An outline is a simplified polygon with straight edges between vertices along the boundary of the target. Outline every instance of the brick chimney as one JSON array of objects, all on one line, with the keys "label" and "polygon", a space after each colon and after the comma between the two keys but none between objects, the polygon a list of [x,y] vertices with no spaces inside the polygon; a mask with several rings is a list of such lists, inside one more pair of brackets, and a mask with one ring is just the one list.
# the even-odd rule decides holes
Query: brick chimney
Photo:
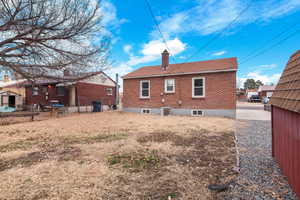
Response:
[{"label": "brick chimney", "polygon": [[8,73],[7,75],[6,73],[3,77],[3,81],[5,82],[9,82],[10,81]]},{"label": "brick chimney", "polygon": [[169,64],[169,52],[167,50],[163,50],[165,51],[162,53],[162,63],[161,68],[164,72],[166,70]]}]

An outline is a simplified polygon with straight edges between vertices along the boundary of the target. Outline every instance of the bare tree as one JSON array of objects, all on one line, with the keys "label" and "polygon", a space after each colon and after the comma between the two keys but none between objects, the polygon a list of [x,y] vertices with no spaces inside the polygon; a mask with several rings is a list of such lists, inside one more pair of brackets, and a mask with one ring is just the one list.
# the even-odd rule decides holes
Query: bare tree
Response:
[{"label": "bare tree", "polygon": [[109,38],[104,35],[105,28],[101,25],[101,15],[98,0],[0,0],[0,66],[18,73],[28,79],[32,80],[40,78],[63,79],[63,71],[67,70],[74,73],[91,72],[105,68],[107,63],[107,57],[109,53]]}]

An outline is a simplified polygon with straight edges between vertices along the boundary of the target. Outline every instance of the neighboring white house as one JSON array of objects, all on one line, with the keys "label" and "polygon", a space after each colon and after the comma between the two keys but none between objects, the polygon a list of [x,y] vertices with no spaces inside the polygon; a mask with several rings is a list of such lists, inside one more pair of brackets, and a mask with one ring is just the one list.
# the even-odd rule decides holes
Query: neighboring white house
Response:
[{"label": "neighboring white house", "polygon": [[246,92],[247,99],[248,99],[253,95],[258,95],[258,90],[256,89],[248,89]]},{"label": "neighboring white house", "polygon": [[9,91],[1,91],[0,94],[0,107],[9,107],[17,109],[15,110],[20,110],[22,109],[23,101],[23,97],[19,94]]},{"label": "neighboring white house", "polygon": [[259,94],[261,97],[262,98],[266,97],[269,98],[272,96],[274,91],[275,91],[276,85],[262,85],[264,86],[260,86],[258,90]]}]

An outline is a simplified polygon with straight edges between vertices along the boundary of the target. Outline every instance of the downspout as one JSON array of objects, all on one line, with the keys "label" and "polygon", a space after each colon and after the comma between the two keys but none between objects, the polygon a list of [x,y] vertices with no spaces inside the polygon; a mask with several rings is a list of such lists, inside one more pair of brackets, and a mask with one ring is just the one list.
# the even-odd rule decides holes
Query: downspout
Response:
[{"label": "downspout", "polygon": [[272,140],[271,145],[272,143],[272,155],[273,159],[275,156],[274,147],[275,149],[274,144],[274,111],[273,113],[274,109],[273,105],[271,105],[271,128]]},{"label": "downspout", "polygon": [[80,113],[80,104],[78,92],[77,83],[75,87],[75,93],[77,94],[75,94],[77,102],[75,103],[77,103],[78,113]]},{"label": "downspout", "polygon": [[115,101],[116,107],[118,110],[119,102],[119,76],[117,72],[116,77],[116,97]]}]

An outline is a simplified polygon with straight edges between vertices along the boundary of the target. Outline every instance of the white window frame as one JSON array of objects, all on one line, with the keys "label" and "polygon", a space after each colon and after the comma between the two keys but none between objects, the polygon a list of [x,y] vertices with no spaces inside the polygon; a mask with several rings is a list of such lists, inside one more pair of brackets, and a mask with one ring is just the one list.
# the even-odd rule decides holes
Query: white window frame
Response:
[{"label": "white window frame", "polygon": [[[196,77],[192,78],[192,98],[201,98],[205,97],[205,77]],[[194,81],[199,79],[202,79],[203,81],[203,95],[199,96],[200,95],[195,95],[194,92],[195,87],[194,86]]]},{"label": "white window frame", "polygon": [[38,96],[39,94],[39,87],[36,86],[32,88],[32,96]]},{"label": "white window frame", "polygon": [[[141,80],[140,83],[140,98],[145,99],[150,98],[150,91],[151,85],[150,84],[150,80]],[[142,84],[144,83],[147,82],[149,86],[148,91],[149,89],[148,96],[143,96],[142,93]]]},{"label": "white window frame", "polygon": [[[147,108],[142,108],[141,110],[141,114],[151,114],[151,109]],[[148,112],[145,113],[144,111],[150,111],[147,113]]]},{"label": "white window frame", "polygon": [[[165,93],[175,93],[175,88],[176,86],[175,79],[165,79]],[[172,91],[168,91],[167,88],[167,81],[170,81],[168,80],[172,80],[174,84],[173,85],[173,90]]]},{"label": "white window frame", "polygon": [[111,88],[106,88],[106,93],[108,96],[112,96],[113,94],[113,89]]},{"label": "white window frame", "polygon": [[[191,116],[195,117],[204,116],[204,111],[199,109],[194,109],[192,110],[191,111]],[[194,113],[192,112],[197,111],[197,113],[195,116]],[[201,113],[199,116],[198,112],[201,111]]]}]

